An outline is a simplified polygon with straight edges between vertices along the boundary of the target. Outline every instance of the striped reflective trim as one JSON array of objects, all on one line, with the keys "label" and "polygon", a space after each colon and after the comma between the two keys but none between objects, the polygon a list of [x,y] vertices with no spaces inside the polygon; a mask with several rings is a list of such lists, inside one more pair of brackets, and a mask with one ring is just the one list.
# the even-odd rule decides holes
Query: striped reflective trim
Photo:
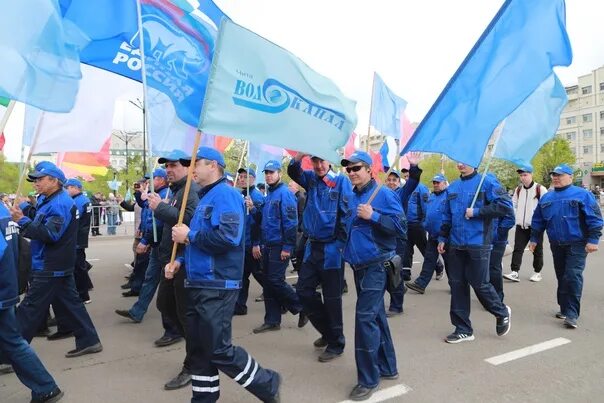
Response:
[{"label": "striped reflective trim", "polygon": [[253,380],[258,369],[258,364],[256,361],[255,364],[253,371],[248,379],[242,386],[245,388],[250,385]]},{"label": "striped reflective trim", "polygon": [[243,376],[247,373],[251,365],[251,361],[252,361],[251,357],[248,353],[248,360],[246,365],[243,371],[237,375],[234,379],[236,382],[240,381]]},{"label": "striped reflective trim", "polygon": [[218,375],[210,377],[206,376],[192,375],[192,380],[206,382],[212,382],[220,380]]},{"label": "striped reflective trim", "polygon": [[193,386],[192,388],[193,392],[204,393],[214,393],[219,392],[220,388],[219,386],[211,387],[201,387]]}]

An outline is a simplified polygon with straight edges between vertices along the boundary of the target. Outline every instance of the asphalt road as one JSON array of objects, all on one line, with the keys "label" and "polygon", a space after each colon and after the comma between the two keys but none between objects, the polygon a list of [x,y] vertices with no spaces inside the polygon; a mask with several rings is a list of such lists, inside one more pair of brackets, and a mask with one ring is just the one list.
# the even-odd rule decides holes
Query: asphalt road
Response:
[{"label": "asphalt road", "polygon": [[[495,333],[495,319],[473,299],[472,317],[476,341],[453,345],[445,344],[442,339],[452,330],[449,319],[449,294],[446,280],[432,282],[424,296],[410,292],[406,295],[404,315],[389,319],[396,350],[400,377],[397,381],[384,381],[371,401],[452,402],[604,402],[604,292],[604,254],[602,250],[588,257],[579,329],[567,330],[553,315],[557,309],[555,294],[556,284],[549,247],[545,248],[544,280],[538,284],[529,282],[532,258],[526,251],[520,283],[505,283],[505,300],[512,308],[512,328],[508,336],[498,337]],[[88,307],[104,346],[103,353],[69,359],[63,354],[74,347],[73,339],[51,341],[35,338],[32,344],[65,393],[65,403],[148,402],[185,402],[191,398],[190,387],[175,391],[163,391],[163,384],[179,372],[184,356],[184,343],[164,348],[153,347],[153,341],[163,333],[158,313],[153,302],[142,324],[132,324],[112,312],[117,308],[129,308],[135,299],[122,297],[119,287],[128,271],[123,264],[131,261],[130,238],[92,240],[88,256],[94,266],[91,272],[95,288],[91,295],[93,302]],[[252,299],[261,293],[258,285],[252,280],[248,316],[234,318],[234,343],[243,346],[264,366],[278,370],[283,375],[282,402],[342,402],[356,382],[354,355],[354,307],[356,296],[353,287],[344,298],[344,325],[348,343],[344,355],[331,363],[318,363],[318,352],[311,344],[319,336],[310,325],[302,329],[297,328],[297,316],[284,315],[281,331],[254,336],[251,330],[262,322],[264,307]],[[12,373],[0,377],[0,403],[28,402],[29,392]],[[253,397],[226,376],[221,375],[221,402],[256,401]],[[347,268],[348,285],[353,285],[352,272]],[[510,256],[505,256],[504,271],[508,272]],[[414,277],[419,271],[419,264],[414,265]]]}]

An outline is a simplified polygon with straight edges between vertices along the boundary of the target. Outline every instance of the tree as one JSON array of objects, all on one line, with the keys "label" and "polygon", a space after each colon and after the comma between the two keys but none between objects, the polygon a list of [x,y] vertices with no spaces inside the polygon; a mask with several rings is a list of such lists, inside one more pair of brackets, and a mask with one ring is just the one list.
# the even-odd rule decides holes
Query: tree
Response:
[{"label": "tree", "polygon": [[[0,193],[6,193],[11,194],[15,193],[17,189],[20,172],[19,163],[11,163],[6,161],[4,156],[0,153],[0,172],[2,173],[0,176]],[[29,193],[31,190],[31,186],[24,185],[22,193]]]},{"label": "tree", "polygon": [[445,157],[444,162],[441,158],[441,154],[426,154],[419,164],[420,167],[423,171],[420,181],[430,188],[432,185],[432,179],[436,174],[440,174],[444,164],[444,174],[448,181],[451,182],[459,176],[459,171],[457,170],[455,162]]},{"label": "tree", "polygon": [[543,146],[532,160],[534,171],[533,175],[536,181],[547,187],[549,187],[551,183],[549,172],[559,164],[564,163],[571,166],[575,164],[576,160],[575,155],[571,149],[569,143],[566,139],[558,138],[554,138]]},{"label": "tree", "polygon": [[[508,161],[500,159],[494,158],[491,161],[489,168],[489,172],[495,175],[499,181],[502,186],[507,189],[512,189],[517,186],[519,181],[517,172],[518,166]],[[487,159],[484,157],[479,168],[480,173],[484,172],[484,167],[486,164]]]}]

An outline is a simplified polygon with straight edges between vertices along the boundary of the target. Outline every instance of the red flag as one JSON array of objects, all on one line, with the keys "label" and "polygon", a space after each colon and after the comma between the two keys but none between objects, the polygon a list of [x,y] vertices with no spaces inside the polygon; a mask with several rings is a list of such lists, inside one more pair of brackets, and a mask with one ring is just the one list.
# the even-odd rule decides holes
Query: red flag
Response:
[{"label": "red flag", "polygon": [[5,138],[4,133],[0,133],[0,151],[2,151],[5,144]]},{"label": "red flag", "polygon": [[[305,156],[301,161],[301,165],[303,170],[312,170],[313,168],[312,163],[309,157]],[[284,149],[290,156],[295,157],[298,152],[298,151],[288,149]]]},{"label": "red flag", "polygon": [[381,152],[375,152],[369,149],[369,153],[372,159],[372,164],[371,169],[372,177],[379,183],[381,183],[381,178],[380,180],[379,174],[380,172],[384,172],[383,168],[382,157],[380,153]]},{"label": "red flag", "polygon": [[355,140],[357,136],[357,135],[354,131],[350,136],[344,148],[344,158],[348,158],[355,150]]}]

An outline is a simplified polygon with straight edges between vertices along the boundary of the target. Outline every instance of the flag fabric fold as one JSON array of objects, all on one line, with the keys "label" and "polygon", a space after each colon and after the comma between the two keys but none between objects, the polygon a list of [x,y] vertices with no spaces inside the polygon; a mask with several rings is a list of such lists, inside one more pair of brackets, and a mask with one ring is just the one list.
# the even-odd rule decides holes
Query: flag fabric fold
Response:
[{"label": "flag fabric fold", "polygon": [[452,159],[474,166],[478,166],[491,136],[497,125],[523,103],[552,72],[554,66],[568,66],[572,60],[572,52],[566,29],[565,4],[563,0],[507,0],[496,15],[421,123],[401,154],[411,151],[420,151],[444,153]]},{"label": "flag fabric fold", "polygon": [[403,113],[407,105],[407,101],[397,95],[386,85],[378,74],[374,73],[373,91],[370,116],[370,125],[374,127],[377,131],[384,135],[396,138],[399,138],[401,134],[402,120]]},{"label": "flag fabric fold", "polygon": [[223,22],[204,103],[200,128],[203,132],[223,134],[257,143],[304,151],[330,161],[338,161],[340,157],[337,151],[345,145],[356,124],[355,102],[346,98],[332,81],[314,71],[294,55],[252,32],[228,20]]},{"label": "flag fabric fold", "polygon": [[250,142],[249,147],[248,163],[255,166],[255,171],[257,176],[261,175],[262,171],[264,167],[268,161],[273,160],[282,161],[284,153],[284,149],[280,147],[273,146],[262,144],[254,143]]},{"label": "flag fabric fold", "polygon": [[62,18],[57,0],[30,0],[28,1],[10,1],[3,5],[0,15],[0,53],[2,57],[2,73],[0,77],[0,96],[12,99],[46,110],[56,112],[68,112],[73,108],[81,76],[79,54],[79,48],[86,40],[79,30],[71,24],[66,24]]},{"label": "flag fabric fold", "polygon": [[568,100],[565,88],[554,72],[513,112],[507,117],[494,154],[495,157],[507,160],[521,166],[531,165],[531,160],[542,146],[554,136],[559,126],[560,115]]}]

